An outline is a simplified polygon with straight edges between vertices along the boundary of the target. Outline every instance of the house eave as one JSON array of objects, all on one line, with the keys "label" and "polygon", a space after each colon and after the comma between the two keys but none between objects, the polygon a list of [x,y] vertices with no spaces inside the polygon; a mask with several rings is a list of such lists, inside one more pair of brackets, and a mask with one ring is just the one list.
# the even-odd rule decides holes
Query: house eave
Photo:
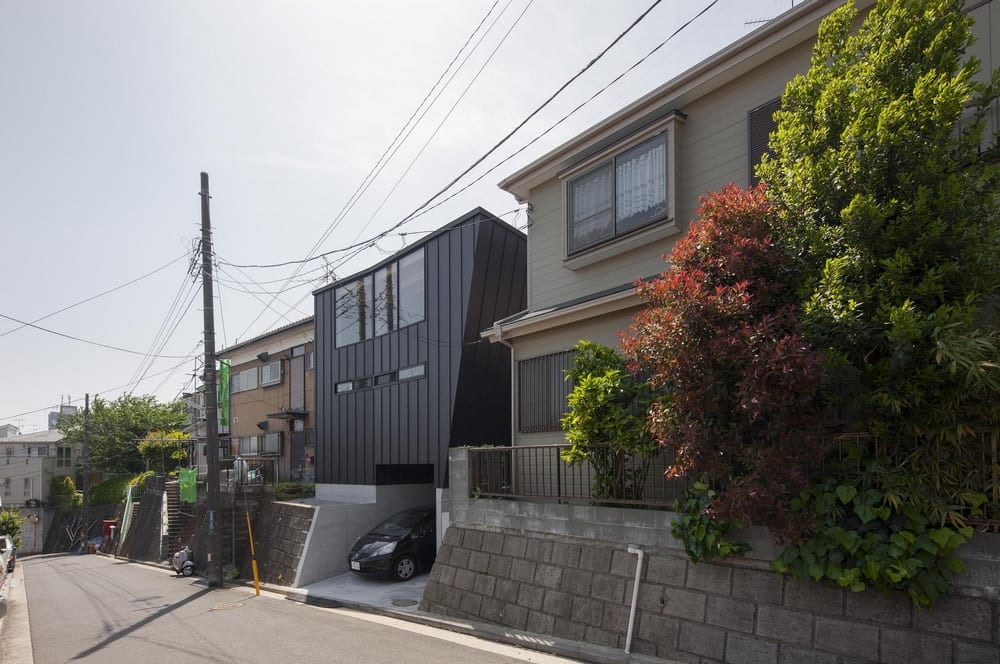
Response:
[{"label": "house eave", "polygon": [[509,341],[517,338],[550,330],[588,320],[603,315],[621,312],[642,305],[641,299],[630,288],[625,290],[562,308],[556,308],[534,312],[528,312],[519,316],[496,322],[493,327],[481,332],[481,338],[493,343]]},{"label": "house eave", "polygon": [[[828,0],[807,0],[691,68],[499,182],[498,186],[514,196],[519,203],[528,202],[532,188],[553,178],[570,164],[575,155],[606,139],[631,121],[665,107],[680,108],[694,100],[720,88],[802,42],[815,39],[820,21],[842,3]],[[857,0],[856,5],[861,12],[874,5],[874,0]]]}]

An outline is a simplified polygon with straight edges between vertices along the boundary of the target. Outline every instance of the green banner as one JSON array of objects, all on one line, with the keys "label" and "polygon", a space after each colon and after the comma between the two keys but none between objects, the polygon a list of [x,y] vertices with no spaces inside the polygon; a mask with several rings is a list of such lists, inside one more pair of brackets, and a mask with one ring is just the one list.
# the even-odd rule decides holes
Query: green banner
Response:
[{"label": "green banner", "polygon": [[219,426],[228,426],[230,417],[230,360],[220,360],[220,364],[218,374],[218,400],[219,422]]},{"label": "green banner", "polygon": [[180,499],[182,502],[193,503],[197,503],[197,480],[198,472],[196,468],[178,468],[178,480],[180,492]]}]

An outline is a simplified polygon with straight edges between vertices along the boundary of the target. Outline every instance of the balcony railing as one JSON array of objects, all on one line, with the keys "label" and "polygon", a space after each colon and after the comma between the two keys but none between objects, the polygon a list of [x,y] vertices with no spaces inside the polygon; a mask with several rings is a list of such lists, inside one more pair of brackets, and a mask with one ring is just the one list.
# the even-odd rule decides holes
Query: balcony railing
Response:
[{"label": "balcony railing", "polygon": [[568,464],[559,454],[567,446],[561,445],[473,448],[469,450],[470,497],[516,499],[570,503],[594,503],[669,508],[674,500],[683,496],[685,485],[684,480],[666,479],[665,472],[673,459],[668,453],[661,451],[647,461],[637,456],[616,456],[607,449],[597,451],[600,463]]}]

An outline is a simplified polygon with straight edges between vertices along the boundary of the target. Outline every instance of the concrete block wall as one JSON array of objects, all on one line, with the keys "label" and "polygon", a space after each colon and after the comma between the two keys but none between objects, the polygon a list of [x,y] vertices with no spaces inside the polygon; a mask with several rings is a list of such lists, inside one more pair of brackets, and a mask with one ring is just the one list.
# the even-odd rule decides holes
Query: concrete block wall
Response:
[{"label": "concrete block wall", "polygon": [[465,450],[451,451],[451,520],[420,605],[423,610],[452,617],[492,622],[519,630],[624,649],[637,559],[626,548],[637,543],[646,554],[640,578],[632,652],[693,664],[879,663],[998,664],[1000,656],[1000,535],[978,535],[964,553],[968,571],[957,579],[953,594],[928,609],[916,609],[905,594],[872,591],[859,593],[780,576],[768,568],[775,553],[762,532],[750,531],[755,557],[719,564],[693,564],[669,533],[671,513],[543,503],[468,499]]},{"label": "concrete block wall", "polygon": [[[760,565],[695,564],[673,552],[657,551],[646,556],[641,573],[632,652],[693,664],[726,663],[771,664],[809,662],[826,663],[934,663],[995,664],[1000,661],[999,633],[1000,603],[997,598],[956,595],[940,601],[931,609],[916,609],[905,593],[857,593],[781,576]],[[487,621],[514,629],[624,649],[637,561],[621,544],[514,530],[451,525],[447,531],[422,599],[421,610],[451,617]]]},{"label": "concrete block wall", "polygon": [[[259,576],[262,582],[289,585],[294,584],[314,514],[314,508],[309,505],[287,502],[275,502],[267,501],[262,504],[259,516],[254,521],[254,537]],[[243,548],[244,558],[240,567],[242,578],[247,579],[252,578],[251,556],[248,546]]]}]

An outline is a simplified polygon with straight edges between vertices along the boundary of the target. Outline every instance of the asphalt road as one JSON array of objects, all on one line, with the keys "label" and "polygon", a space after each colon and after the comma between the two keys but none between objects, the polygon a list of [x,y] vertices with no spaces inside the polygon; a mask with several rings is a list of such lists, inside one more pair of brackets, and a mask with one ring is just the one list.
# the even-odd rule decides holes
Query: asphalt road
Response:
[{"label": "asphalt road", "polygon": [[180,664],[187,662],[266,663],[293,662],[297,664],[390,662],[411,664],[536,662],[542,664],[573,661],[392,618],[345,609],[320,608],[286,600],[283,596],[264,593],[255,597],[253,590],[240,586],[209,589],[203,579],[178,577],[168,570],[91,555],[54,554],[19,559],[16,583],[23,584],[24,598],[15,593],[8,597],[4,630],[0,635],[6,647],[19,638],[7,628],[20,623],[17,612],[27,610],[35,664],[49,664],[87,661]]}]

